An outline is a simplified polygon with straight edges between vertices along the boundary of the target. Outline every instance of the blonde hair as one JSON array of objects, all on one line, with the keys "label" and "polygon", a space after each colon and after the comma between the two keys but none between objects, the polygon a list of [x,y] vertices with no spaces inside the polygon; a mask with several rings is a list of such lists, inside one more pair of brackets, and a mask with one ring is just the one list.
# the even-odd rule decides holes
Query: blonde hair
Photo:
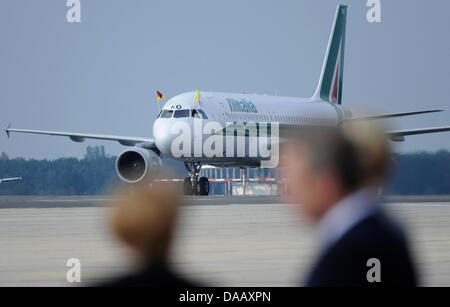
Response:
[{"label": "blonde hair", "polygon": [[146,185],[135,187],[130,191],[119,193],[118,197],[115,202],[115,208],[112,217],[111,225],[114,233],[118,238],[142,256],[146,258],[158,258],[165,257],[168,251],[174,230],[180,202],[180,197],[169,184],[161,184],[151,189]]},{"label": "blonde hair", "polygon": [[344,123],[341,128],[344,135],[356,148],[364,174],[364,184],[377,184],[383,181],[387,175],[391,162],[391,149],[390,144],[383,127],[373,121],[363,120],[355,120]]}]

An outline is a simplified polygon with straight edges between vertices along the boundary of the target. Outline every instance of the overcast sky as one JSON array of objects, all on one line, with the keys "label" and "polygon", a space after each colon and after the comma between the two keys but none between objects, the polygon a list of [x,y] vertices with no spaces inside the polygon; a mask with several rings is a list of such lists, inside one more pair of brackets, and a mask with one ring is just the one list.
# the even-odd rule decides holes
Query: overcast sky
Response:
[{"label": "overcast sky", "polygon": [[[211,1],[81,0],[81,23],[67,23],[65,0],[2,0],[0,14],[0,125],[3,129],[10,121],[13,127],[152,137],[152,124],[157,112],[155,93],[157,88],[169,98],[180,93],[193,90],[259,93],[301,97],[310,97],[316,86],[336,6],[340,1],[329,0],[255,1]],[[348,14],[343,103],[349,107],[381,113],[437,108],[449,109],[446,113],[426,115],[389,121],[393,128],[405,128],[450,125],[449,53],[450,47],[450,0],[419,1],[403,0],[382,0],[382,23],[367,23],[365,0],[348,0]],[[0,149],[12,157],[41,158],[55,158],[65,156],[82,156],[88,144],[104,144],[108,153],[117,154],[124,148],[113,142],[87,141],[81,144],[59,137],[13,134],[10,140],[1,132]],[[432,135],[411,137],[396,149],[402,151],[450,149],[450,132]]]}]

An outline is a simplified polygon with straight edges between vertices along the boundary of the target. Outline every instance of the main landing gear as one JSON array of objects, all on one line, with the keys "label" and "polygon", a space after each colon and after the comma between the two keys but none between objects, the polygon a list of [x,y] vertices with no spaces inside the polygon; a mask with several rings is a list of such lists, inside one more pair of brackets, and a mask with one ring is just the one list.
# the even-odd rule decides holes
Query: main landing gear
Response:
[{"label": "main landing gear", "polygon": [[184,195],[208,195],[210,189],[209,180],[205,177],[198,178],[201,167],[201,163],[197,162],[183,162],[190,175],[184,179]]}]

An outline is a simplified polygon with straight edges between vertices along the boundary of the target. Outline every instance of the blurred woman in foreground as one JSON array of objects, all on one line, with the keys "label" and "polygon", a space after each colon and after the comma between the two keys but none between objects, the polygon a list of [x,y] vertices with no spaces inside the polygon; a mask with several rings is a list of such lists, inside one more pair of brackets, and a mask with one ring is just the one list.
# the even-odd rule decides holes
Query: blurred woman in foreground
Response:
[{"label": "blurred woman in foreground", "polygon": [[195,286],[191,282],[182,278],[172,271],[168,262],[168,256],[171,245],[181,201],[180,197],[169,184],[161,184],[151,189],[146,185],[134,187],[131,193],[128,191],[119,195],[116,202],[111,222],[113,233],[133,252],[138,269],[134,272],[102,286],[115,287],[171,287],[182,288]]}]

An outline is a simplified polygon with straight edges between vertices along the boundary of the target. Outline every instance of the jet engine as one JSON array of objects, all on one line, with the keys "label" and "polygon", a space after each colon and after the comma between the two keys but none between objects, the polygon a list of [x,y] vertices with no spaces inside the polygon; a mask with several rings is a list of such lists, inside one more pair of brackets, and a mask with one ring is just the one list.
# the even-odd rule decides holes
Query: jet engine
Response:
[{"label": "jet engine", "polygon": [[163,166],[162,161],[158,154],[151,150],[134,146],[133,148],[122,152],[118,157],[116,161],[116,171],[120,179],[127,183],[136,183],[144,180],[153,180]]}]

